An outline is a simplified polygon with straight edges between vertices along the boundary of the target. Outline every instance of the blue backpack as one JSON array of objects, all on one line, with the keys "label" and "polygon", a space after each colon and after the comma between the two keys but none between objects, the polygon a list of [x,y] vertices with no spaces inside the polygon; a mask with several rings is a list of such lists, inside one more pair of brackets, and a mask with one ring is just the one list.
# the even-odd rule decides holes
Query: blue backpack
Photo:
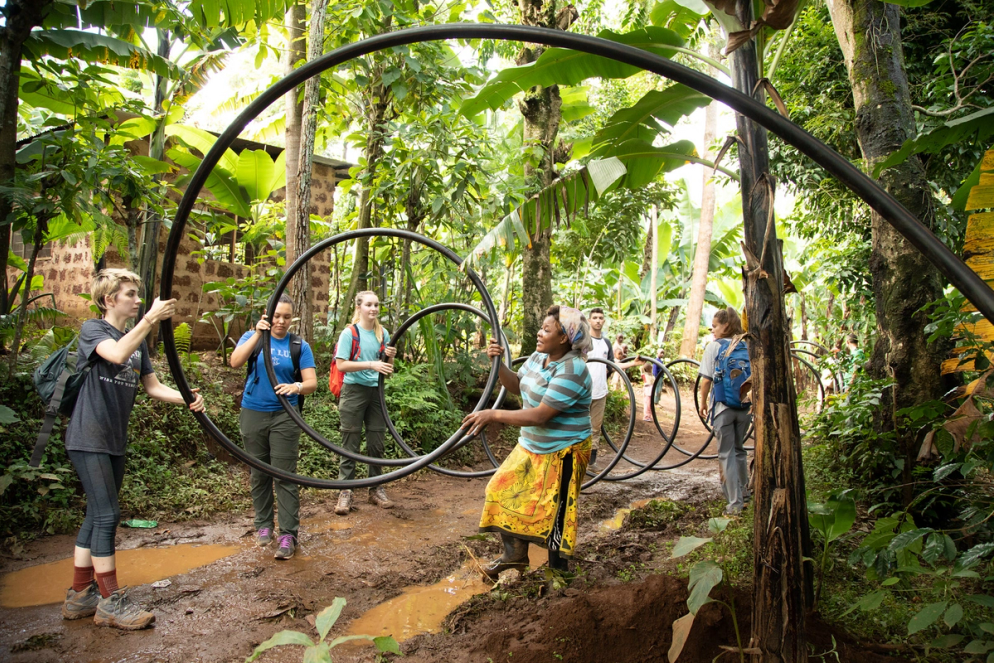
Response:
[{"label": "blue backpack", "polygon": [[743,392],[751,378],[751,367],[747,346],[741,335],[730,339],[717,339],[720,348],[715,361],[715,373],[713,381],[714,402],[720,402],[733,409],[747,409],[752,405],[742,400]]}]

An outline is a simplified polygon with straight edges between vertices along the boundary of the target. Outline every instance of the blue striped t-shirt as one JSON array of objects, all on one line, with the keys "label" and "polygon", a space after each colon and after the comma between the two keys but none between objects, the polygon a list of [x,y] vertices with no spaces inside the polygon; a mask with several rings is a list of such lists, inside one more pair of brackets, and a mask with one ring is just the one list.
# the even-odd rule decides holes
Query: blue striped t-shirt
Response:
[{"label": "blue striped t-shirt", "polygon": [[591,435],[590,409],[592,381],[585,362],[577,353],[569,352],[561,359],[543,366],[548,357],[546,353],[534,352],[518,372],[524,409],[533,408],[545,403],[559,412],[543,426],[521,427],[519,441],[526,450],[539,454],[553,453],[584,440]]}]

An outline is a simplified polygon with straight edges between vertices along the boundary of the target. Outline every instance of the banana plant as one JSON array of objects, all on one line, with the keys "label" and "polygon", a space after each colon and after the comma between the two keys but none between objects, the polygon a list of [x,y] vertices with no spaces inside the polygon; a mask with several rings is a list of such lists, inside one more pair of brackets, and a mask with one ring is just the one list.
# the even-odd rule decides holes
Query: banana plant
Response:
[{"label": "banana plant", "polygon": [[[257,222],[262,217],[267,202],[273,192],[285,186],[286,179],[285,152],[281,152],[275,160],[264,150],[244,150],[239,154],[228,148],[205,182],[205,187],[213,196],[215,206],[241,217],[250,218]],[[206,155],[217,139],[213,134],[191,126],[176,124],[166,126],[166,134],[174,138],[187,148],[175,147],[167,151],[167,157],[192,173],[199,167],[202,159],[193,154],[194,150]],[[182,183],[186,176],[177,182]]]}]

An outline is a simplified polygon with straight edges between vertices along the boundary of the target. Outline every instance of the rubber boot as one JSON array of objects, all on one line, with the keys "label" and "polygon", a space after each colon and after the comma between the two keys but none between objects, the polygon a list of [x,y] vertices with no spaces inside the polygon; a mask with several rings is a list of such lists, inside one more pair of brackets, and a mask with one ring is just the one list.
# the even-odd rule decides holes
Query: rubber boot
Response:
[{"label": "rubber boot", "polygon": [[500,533],[501,538],[504,549],[503,555],[484,567],[484,572],[490,579],[496,579],[502,571],[514,568],[522,570],[528,565],[528,543],[521,539],[505,533]]},{"label": "rubber boot", "polygon": [[560,555],[559,551],[550,549],[548,552],[548,564],[550,569],[556,570],[564,572],[568,572],[569,570],[568,560],[564,557]]}]

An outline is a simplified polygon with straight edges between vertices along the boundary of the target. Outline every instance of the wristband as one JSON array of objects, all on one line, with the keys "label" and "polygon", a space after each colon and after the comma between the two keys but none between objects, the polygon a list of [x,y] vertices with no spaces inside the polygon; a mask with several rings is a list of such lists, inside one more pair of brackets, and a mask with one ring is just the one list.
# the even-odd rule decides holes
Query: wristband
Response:
[{"label": "wristband", "polygon": [[143,316],[143,321],[147,322],[150,326],[154,327],[154,323],[150,322],[146,314],[146,316]]}]

